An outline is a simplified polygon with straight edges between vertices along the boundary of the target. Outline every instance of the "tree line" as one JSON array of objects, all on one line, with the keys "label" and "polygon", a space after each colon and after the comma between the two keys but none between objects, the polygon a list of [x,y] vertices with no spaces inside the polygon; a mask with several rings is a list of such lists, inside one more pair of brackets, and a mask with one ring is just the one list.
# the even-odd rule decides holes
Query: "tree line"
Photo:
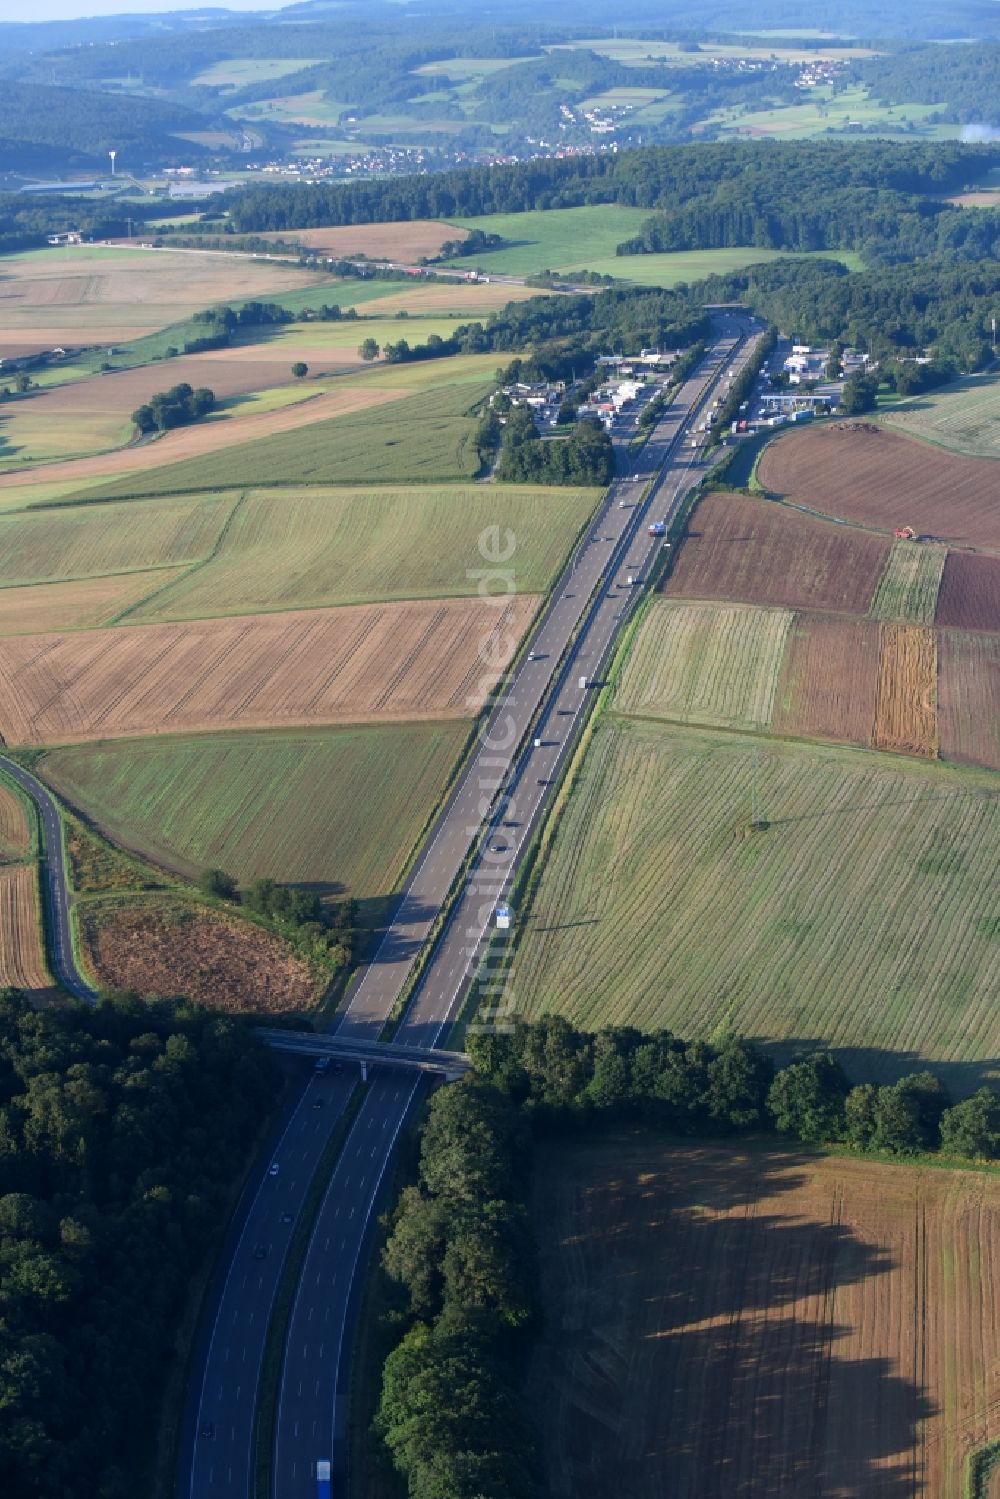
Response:
[{"label": "tree line", "polygon": [[359,932],[359,909],[357,901],[351,897],[326,905],[315,891],[281,883],[265,876],[254,878],[243,891],[234,877],[222,868],[212,867],[202,871],[198,879],[198,887],[203,895],[240,905],[244,911],[262,920],[305,956],[320,963],[329,970],[351,967]]},{"label": "tree line", "polygon": [[611,438],[598,420],[589,417],[577,422],[570,435],[543,439],[538,432],[530,409],[524,406],[512,406],[501,428],[499,416],[490,411],[484,418],[476,439],[481,453],[488,448],[493,432],[491,418],[496,422],[499,441],[499,456],[495,477],[503,482],[607,487],[614,477],[615,461]]},{"label": "tree line", "polygon": [[228,1195],[257,1132],[277,1097],[278,1072],[270,1056],[242,1024],[180,1001],[149,1002],[130,997],[37,1010],[13,990],[0,996],[0,1484],[9,1499],[123,1499],[146,1490],[160,1395],[192,1277],[220,1236],[227,1216]]},{"label": "tree line", "polygon": [[860,1151],[877,1151],[902,1156],[935,1150],[971,1159],[994,1159],[1000,1156],[1000,1095],[989,1086],[954,1105],[939,1078],[927,1070],[908,1074],[890,1085],[851,1084],[837,1058],[820,1049],[778,1068],[763,1051],[739,1037],[729,1036],[715,1043],[681,1040],[666,1029],[650,1034],[628,1026],[610,1027],[594,1033],[579,1030],[563,1017],[548,1015],[533,1024],[519,1023],[506,1033],[495,1031],[469,1035],[468,1047],[477,1075],[525,1110],[539,1128],[570,1126],[592,1117],[637,1118],[684,1133],[730,1133],[749,1130],[773,1130],[811,1144],[843,1142]]}]

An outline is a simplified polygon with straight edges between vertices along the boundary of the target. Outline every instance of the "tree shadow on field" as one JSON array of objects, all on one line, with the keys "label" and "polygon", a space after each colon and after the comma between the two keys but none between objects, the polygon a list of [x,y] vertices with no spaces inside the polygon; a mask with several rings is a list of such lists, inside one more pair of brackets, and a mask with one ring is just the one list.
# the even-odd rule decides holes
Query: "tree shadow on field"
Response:
[{"label": "tree shadow on field", "polygon": [[955,1101],[969,1096],[983,1086],[1000,1087],[1000,1058],[990,1057],[963,1061],[930,1059],[913,1050],[831,1045],[828,1038],[816,1037],[785,1039],[755,1036],[754,1043],[762,1047],[778,1066],[784,1066],[797,1057],[817,1051],[831,1051],[840,1062],[852,1085],[862,1083],[891,1084],[907,1074],[929,1070],[941,1081]]},{"label": "tree shadow on field", "polygon": [[[889,1281],[852,1291],[893,1271],[897,1264],[885,1249],[863,1241],[839,1218],[841,1203],[832,1177],[829,1191],[782,1208],[780,1198],[807,1184],[814,1159],[801,1152],[704,1147],[650,1156],[650,1171],[589,1183],[573,1223],[571,1261],[562,1245],[546,1264],[546,1279],[572,1273],[569,1291],[552,1284],[546,1299],[560,1307],[562,1325],[549,1327],[543,1356],[548,1386],[562,1395],[545,1420],[552,1499],[604,1499],[609,1493],[678,1499],[905,1499],[927,1492],[916,1454],[917,1426],[935,1412],[922,1388],[899,1373],[893,1327],[908,1327],[914,1307],[894,1303]],[[880,1356],[855,1358],[846,1349],[848,1338],[877,1348]],[[881,1309],[885,1328],[881,1348],[876,1320]]]}]

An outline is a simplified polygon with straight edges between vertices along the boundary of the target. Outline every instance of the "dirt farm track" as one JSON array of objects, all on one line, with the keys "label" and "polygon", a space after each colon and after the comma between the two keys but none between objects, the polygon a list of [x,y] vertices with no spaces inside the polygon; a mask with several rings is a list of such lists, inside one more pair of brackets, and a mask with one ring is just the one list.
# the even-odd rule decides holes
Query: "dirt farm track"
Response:
[{"label": "dirt farm track", "polygon": [[689,1146],[633,1137],[598,1144],[550,1145],[539,1151],[533,1218],[540,1242],[546,1323],[529,1378],[529,1400],[541,1423],[552,1499],[605,1499],[612,1494],[654,1499],[961,1499],[967,1454],[1000,1433],[1000,1340],[996,1272],[1000,1257],[1000,1183],[993,1177],[813,1156],[805,1152]]}]

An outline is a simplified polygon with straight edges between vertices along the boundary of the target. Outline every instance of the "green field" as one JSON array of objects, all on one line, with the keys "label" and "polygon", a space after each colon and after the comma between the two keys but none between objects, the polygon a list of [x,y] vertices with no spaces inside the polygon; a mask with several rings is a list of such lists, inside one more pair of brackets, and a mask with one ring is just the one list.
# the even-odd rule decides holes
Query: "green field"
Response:
[{"label": "green field", "polygon": [[888,621],[901,621],[916,624],[933,625],[935,617],[939,588],[947,554],[947,547],[925,543],[917,545],[910,541],[897,541],[890,552],[885,572],[875,592],[870,609],[871,617]]},{"label": "green field", "polygon": [[644,619],[627,662],[615,700],[622,713],[724,727],[766,729],[770,725],[778,679],[793,615],[788,610],[759,608],[742,604],[678,603],[658,598]]},{"label": "green field", "polygon": [[884,413],[885,424],[909,435],[925,439],[952,451],[973,456],[1000,458],[1000,381],[995,374],[979,374],[966,377],[940,390],[928,392],[908,401],[894,405]]},{"label": "green field", "polygon": [[483,485],[432,488],[249,491],[239,504],[213,556],[130,612],[129,619],[142,621],[206,617],[225,614],[404,599],[474,595],[479,589],[479,574],[489,566],[478,544],[490,527],[512,532],[516,547],[509,564],[517,592],[546,592],[571,542],[596,505],[599,491],[569,488],[492,487]]},{"label": "green field", "polygon": [[[1000,849],[1000,806],[995,775],[879,758],[866,752],[780,744],[750,737],[609,718],[599,725],[561,819],[532,904],[525,913],[505,996],[513,1011],[530,1016],[556,1010],[591,1028],[611,1023],[670,1028],[683,1036],[707,1036],[721,1026],[765,1042],[829,1044],[842,1051],[850,1075],[874,1080],[906,1072],[917,1061],[934,1061],[959,1092],[975,1084],[978,1067],[999,1057],[1000,922],[995,875]],[[751,815],[767,826],[750,831]]]},{"label": "green field", "polygon": [[0,515],[0,585],[75,579],[197,562],[211,551],[238,497],[231,494],[173,498],[137,508],[118,504],[57,508]]},{"label": "green field", "polygon": [[216,62],[192,79],[191,84],[195,87],[229,88],[233,89],[242,88],[249,84],[282,77],[305,68],[321,60],[317,58],[246,58],[232,57]]},{"label": "green field", "polygon": [[374,483],[379,484],[447,482],[473,478],[479,465],[473,442],[477,422],[472,409],[486,396],[489,386],[458,383],[425,390],[385,406],[316,422],[312,425],[125,477],[86,493],[111,497],[185,492],[235,486]]},{"label": "green field", "polygon": [[[652,210],[608,205],[592,205],[574,208],[489,215],[480,218],[450,220],[457,226],[501,235],[508,246],[495,251],[457,258],[448,265],[478,267],[503,274],[531,275],[547,269],[565,273],[587,269],[639,284],[669,286],[779,258],[781,252],[753,247],[737,247],[636,256],[615,256],[616,245],[638,234]],[[861,264],[857,255],[839,254],[833,257],[856,269]]]},{"label": "green field", "polygon": [[828,86],[811,89],[802,104],[775,104],[774,108],[752,111],[742,107],[715,111],[706,117],[705,124],[722,127],[724,132],[760,136],[774,136],[784,139],[803,139],[824,136],[832,132],[840,134],[862,129],[870,136],[872,131],[884,137],[912,139],[958,139],[961,127],[956,124],[930,123],[929,117],[939,112],[940,105],[903,103],[892,106],[884,105],[871,98],[865,88],[858,86],[835,92]]},{"label": "green field", "polygon": [[188,876],[207,866],[221,866],[244,882],[258,876],[313,885],[331,896],[342,888],[362,899],[392,894],[416,839],[443,792],[470,729],[466,722],[365,726],[308,732],[189,735],[69,747],[48,752],[38,767],[43,778],[114,841]]}]

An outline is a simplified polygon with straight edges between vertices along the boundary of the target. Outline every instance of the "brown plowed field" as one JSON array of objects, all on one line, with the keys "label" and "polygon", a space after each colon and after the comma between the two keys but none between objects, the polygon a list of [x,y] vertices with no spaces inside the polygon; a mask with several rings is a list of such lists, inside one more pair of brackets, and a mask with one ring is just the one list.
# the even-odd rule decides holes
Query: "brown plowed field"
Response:
[{"label": "brown plowed field", "polygon": [[958,552],[949,552],[945,564],[938,600],[936,624],[944,626],[1000,632],[1000,559],[991,557]]},{"label": "brown plowed field", "polygon": [[22,805],[19,799],[7,785],[0,783],[0,862],[20,858],[28,853],[30,846],[30,834]]},{"label": "brown plowed field", "polygon": [[941,754],[946,759],[1000,769],[1000,636],[944,631],[939,634],[939,717]]},{"label": "brown plowed field", "polygon": [[996,1374],[1000,1358],[997,1269],[1000,1264],[1000,1180],[981,1174],[813,1156],[804,1151],[690,1146],[626,1136],[598,1143],[546,1144],[537,1152],[532,1215],[540,1253],[545,1324],[530,1367],[527,1396],[541,1426],[546,1493],[558,1499],[880,1499],[960,1499],[968,1453],[1000,1435]]},{"label": "brown plowed field", "polygon": [[38,898],[38,872],[35,864],[19,864],[0,868],[0,989],[11,987],[20,989],[34,997],[51,992],[54,987],[45,959],[41,939]]},{"label": "brown plowed field", "polygon": [[789,433],[765,449],[758,465],[758,477],[765,488],[833,516],[885,529],[911,525],[916,531],[961,544],[1000,546],[1000,466],[995,461],[957,455],[881,428],[876,432],[842,429],[832,424]]},{"label": "brown plowed field", "polygon": [[[398,400],[413,392],[406,388],[395,388],[372,382],[361,382],[355,386],[338,386],[337,390],[309,398],[307,390],[299,404],[242,416],[238,414],[168,431],[155,441],[102,454],[31,466],[31,484],[106,476],[112,477],[214,452],[227,447],[309,425],[317,421],[352,413]],[[0,476],[0,489],[24,484],[24,474],[14,470]]]},{"label": "brown plowed field", "polygon": [[810,517],[789,507],[736,494],[711,493],[697,506],[666,589],[669,595],[721,599],[866,615],[886,563],[890,545],[884,539]]},{"label": "brown plowed field", "polygon": [[919,755],[935,756],[938,750],[937,709],[937,655],[935,633],[930,628],[884,623],[881,630],[875,721],[872,742],[875,748]]},{"label": "brown plowed field", "polygon": [[801,615],[794,622],[777,690],[771,728],[775,734],[841,741],[867,746],[871,741],[875,721],[876,691],[879,674],[879,626],[876,621],[819,615]]},{"label": "brown plowed field", "polygon": [[347,257],[357,254],[375,259],[408,260],[436,255],[446,241],[466,240],[469,230],[434,220],[377,223],[352,226],[324,227],[277,232],[267,232],[257,237],[272,240],[297,241],[319,252],[335,257]]},{"label": "brown plowed field", "polygon": [[273,1014],[306,1010],[316,998],[319,984],[307,965],[279,937],[247,922],[202,908],[138,901],[131,905],[105,908],[88,905],[81,908],[80,925],[89,964],[103,987],[135,991],[147,998],[180,996],[232,1013]]},{"label": "brown plowed field", "polygon": [[[538,598],[526,594],[500,603],[476,599],[406,602],[10,638],[0,656],[0,735],[10,744],[55,743],[150,733],[349,722],[468,717],[481,706],[536,610]],[[491,659],[491,640],[496,646],[496,661],[490,670],[482,662]]]}]

